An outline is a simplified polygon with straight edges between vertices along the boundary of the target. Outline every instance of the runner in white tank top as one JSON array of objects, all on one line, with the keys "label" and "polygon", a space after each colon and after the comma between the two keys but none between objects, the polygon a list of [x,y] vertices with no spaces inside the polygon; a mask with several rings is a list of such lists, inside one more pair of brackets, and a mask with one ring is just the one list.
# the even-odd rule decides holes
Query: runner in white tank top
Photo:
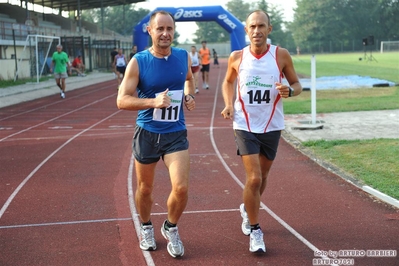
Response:
[{"label": "runner in white tank top", "polygon": [[249,45],[242,50],[242,57],[239,65],[238,72],[239,77],[236,92],[237,97],[234,106],[234,119],[233,128],[255,133],[262,133],[284,129],[284,125],[283,106],[281,98],[275,84],[277,82],[281,82],[281,75],[276,59],[278,47],[270,45],[265,54],[257,58],[250,52]]},{"label": "runner in white tank top", "polygon": [[[234,136],[237,148],[237,154],[241,156],[245,171],[246,180],[243,195],[243,202],[239,207],[242,220],[241,229],[244,234],[249,236],[249,252],[266,252],[266,246],[263,239],[263,232],[259,223],[260,199],[266,187],[268,175],[276,155],[281,133],[284,128],[283,99],[300,94],[302,87],[296,74],[290,54],[287,50],[267,43],[267,38],[272,30],[269,15],[261,9],[253,12],[247,16],[245,30],[250,41],[249,46],[237,51],[233,51],[229,57],[227,71],[222,87],[225,106],[221,113],[225,119],[233,119]],[[283,75],[290,84],[282,84]],[[236,82],[238,87],[233,88]]]}]

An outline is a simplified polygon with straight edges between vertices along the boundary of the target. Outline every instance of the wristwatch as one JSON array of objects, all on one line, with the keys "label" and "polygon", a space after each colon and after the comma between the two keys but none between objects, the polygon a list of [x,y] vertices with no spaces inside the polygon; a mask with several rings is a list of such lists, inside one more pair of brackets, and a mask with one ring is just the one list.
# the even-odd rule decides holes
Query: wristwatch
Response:
[{"label": "wristwatch", "polygon": [[294,89],[290,87],[289,88],[289,97],[295,96],[294,95]]}]

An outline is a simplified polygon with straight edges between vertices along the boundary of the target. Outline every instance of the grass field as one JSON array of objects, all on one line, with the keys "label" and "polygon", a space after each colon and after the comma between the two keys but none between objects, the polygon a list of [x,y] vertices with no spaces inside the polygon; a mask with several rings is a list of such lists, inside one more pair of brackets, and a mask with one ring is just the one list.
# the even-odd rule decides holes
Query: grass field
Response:
[{"label": "grass field", "polygon": [[[327,76],[333,76],[352,75],[367,76],[391,81],[397,84],[399,83],[399,52],[393,52],[385,53],[373,52],[373,57],[378,61],[367,61],[363,60],[359,61],[359,58],[363,58],[364,53],[357,53],[333,54],[315,54],[316,62],[316,77]],[[296,55],[292,56],[295,68],[298,74],[302,74],[309,77],[311,73],[311,55]]]},{"label": "grass field", "polygon": [[[372,139],[374,140],[314,141],[303,142],[303,145],[309,148],[318,156],[342,169],[368,185],[399,200],[399,165],[397,161],[399,157],[399,139]],[[316,77],[353,75],[366,76],[390,81],[399,84],[399,52],[391,53],[372,53],[377,61],[358,61],[365,54],[359,53],[337,54],[326,54],[316,55]],[[394,87],[385,87],[331,90],[323,90],[317,91],[317,113],[361,111],[399,109],[399,86]],[[285,114],[311,113],[310,91],[305,91],[300,95],[291,99],[286,99],[284,103]],[[310,76],[310,66],[311,55],[292,56],[297,73],[306,76]]]}]

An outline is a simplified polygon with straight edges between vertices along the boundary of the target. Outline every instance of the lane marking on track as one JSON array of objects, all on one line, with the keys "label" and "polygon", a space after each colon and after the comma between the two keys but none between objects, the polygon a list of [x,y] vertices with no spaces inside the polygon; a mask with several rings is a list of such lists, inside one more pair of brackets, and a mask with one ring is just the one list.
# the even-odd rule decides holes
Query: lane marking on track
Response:
[{"label": "lane marking on track", "polygon": [[111,218],[109,219],[87,220],[76,221],[62,222],[43,223],[33,224],[10,225],[8,226],[0,226],[0,229],[12,229],[17,228],[36,227],[52,226],[67,225],[79,224],[94,223],[103,223],[107,222],[124,221],[129,221],[132,219],[130,218]]},{"label": "lane marking on track", "polygon": [[[127,217],[123,218],[111,218],[105,219],[83,220],[76,221],[56,222],[40,223],[28,224],[24,224],[10,225],[0,226],[0,230],[3,229],[12,229],[19,228],[38,227],[53,226],[66,225],[83,224],[90,223],[102,223],[122,221],[132,221],[132,217]],[[238,207],[237,209],[226,209],[214,210],[192,211],[186,211],[182,214],[197,214],[210,213],[233,212],[237,212],[239,211]],[[155,213],[151,213],[152,216],[163,216],[167,215],[167,212],[159,212]],[[133,215],[138,216],[138,213]]]},{"label": "lane marking on track", "polygon": [[[131,156],[127,181],[128,183],[128,197],[130,209],[134,225],[138,240],[140,241],[140,222],[138,218],[137,210],[135,206],[133,188],[133,179],[134,161],[134,157],[132,152]],[[147,264],[147,266],[155,266],[155,264],[149,251],[146,251],[142,250],[142,253],[145,260]]]},{"label": "lane marking on track", "polygon": [[48,127],[48,129],[71,129],[74,127],[68,126],[56,126],[52,127]]},{"label": "lane marking on track", "polygon": [[49,160],[64,147],[71,142],[76,138],[81,135],[103,122],[121,112],[121,110],[119,110],[99,121],[75,135],[68,140],[54,151],[46,158],[28,175],[19,185],[10,196],[0,210],[0,220],[8,207],[19,192],[24,186],[39,169]]},{"label": "lane marking on track", "polygon": [[109,86],[107,86],[103,88],[96,88],[94,89],[78,95],[77,96],[69,97],[66,99],[62,99],[52,103],[48,104],[32,109],[19,113],[8,116],[0,119],[0,121],[1,121],[15,117],[21,115],[32,112],[38,110],[46,108],[53,105],[58,104],[61,102],[66,102],[73,99],[77,98],[81,98],[80,97],[88,94],[92,94],[94,91],[97,92],[101,90],[112,88],[114,86],[107,85]]},{"label": "lane marking on track", "polygon": [[95,104],[105,100],[111,97],[113,97],[116,95],[114,94],[111,95],[106,97],[99,100],[97,100],[89,104],[83,106],[79,108],[75,109],[71,111],[58,116],[48,120],[35,125],[19,131],[0,139],[0,143],[1,142],[5,140],[14,136],[30,130],[37,127],[52,121],[56,120],[60,118],[78,111],[83,109],[87,107]]},{"label": "lane marking on track", "polygon": [[[210,136],[212,145],[219,159],[226,170],[230,175],[235,182],[244,190],[244,185],[234,173],[227,164],[224,160],[217,147],[214,137],[213,133],[214,127],[213,127],[215,115],[215,112],[217,104],[218,93],[220,81],[220,71],[215,92],[214,102],[211,119],[211,123],[209,128],[210,132]],[[270,215],[279,223],[290,232],[298,239],[308,247],[314,252],[318,252],[321,253],[319,249],[311,243],[301,235],[287,223],[277,215],[269,208],[262,202],[260,204],[262,208]],[[331,259],[326,256],[321,256],[321,258],[326,259]],[[331,264],[334,265],[336,264]]]}]

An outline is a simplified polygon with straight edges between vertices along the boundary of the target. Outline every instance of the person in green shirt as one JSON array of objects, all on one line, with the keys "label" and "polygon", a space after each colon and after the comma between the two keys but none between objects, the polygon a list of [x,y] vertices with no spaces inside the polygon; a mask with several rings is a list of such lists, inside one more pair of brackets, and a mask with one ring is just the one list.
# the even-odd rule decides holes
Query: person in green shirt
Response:
[{"label": "person in green shirt", "polygon": [[67,72],[67,68],[69,71],[70,64],[68,54],[61,50],[63,49],[62,45],[57,45],[57,51],[53,53],[52,57],[52,61],[50,71],[54,73],[54,75],[56,82],[57,86],[60,88],[61,92],[61,98],[65,98],[65,91],[66,87],[65,80],[68,77]]}]

